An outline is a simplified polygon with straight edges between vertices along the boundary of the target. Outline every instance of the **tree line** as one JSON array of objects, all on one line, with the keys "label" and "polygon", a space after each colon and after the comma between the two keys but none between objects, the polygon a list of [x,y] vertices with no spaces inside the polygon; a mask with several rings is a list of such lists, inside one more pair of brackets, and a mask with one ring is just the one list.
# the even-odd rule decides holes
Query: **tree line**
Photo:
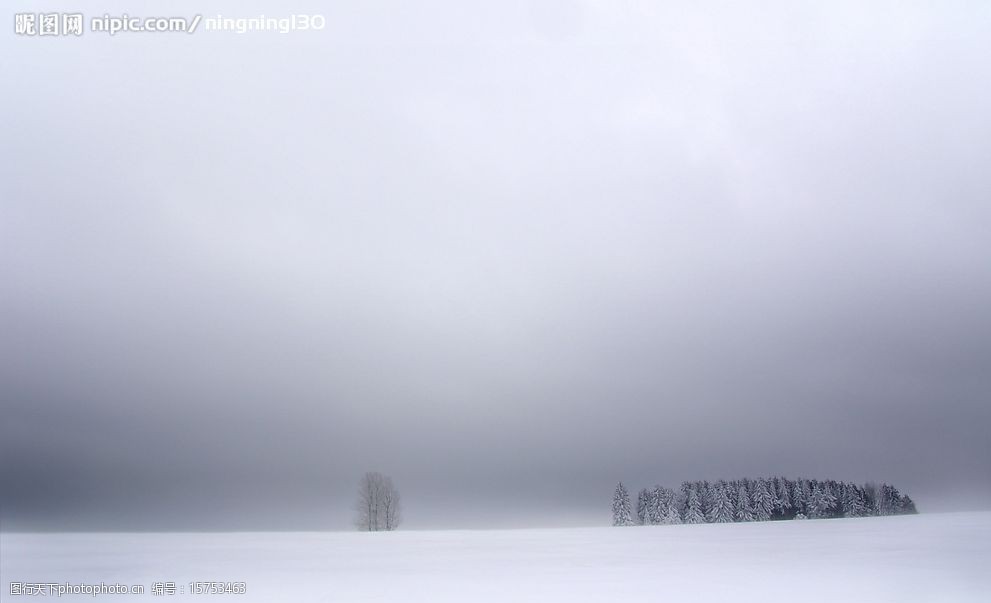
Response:
[{"label": "tree line", "polygon": [[622,481],[616,487],[613,500],[613,526],[716,523],[893,515],[918,513],[911,498],[890,484],[869,482],[863,485],[832,480],[799,479],[793,480],[781,477],[751,479],[683,482],[677,492],[659,485],[640,490],[634,505]]}]

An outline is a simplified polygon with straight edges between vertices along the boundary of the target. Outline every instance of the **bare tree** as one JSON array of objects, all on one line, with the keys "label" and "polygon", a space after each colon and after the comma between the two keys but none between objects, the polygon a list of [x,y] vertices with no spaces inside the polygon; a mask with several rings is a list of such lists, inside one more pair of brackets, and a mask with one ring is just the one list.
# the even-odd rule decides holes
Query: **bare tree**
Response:
[{"label": "bare tree", "polygon": [[368,472],[363,477],[360,483],[356,508],[357,513],[356,524],[359,530],[374,531],[378,529],[377,512],[382,476],[375,472]]},{"label": "bare tree", "polygon": [[397,528],[401,520],[401,509],[399,492],[395,488],[390,478],[377,472],[368,472],[363,477],[360,483],[356,508],[357,514],[356,525],[359,530],[368,531],[393,530]]},{"label": "bare tree", "polygon": [[385,476],[383,483],[381,502],[382,519],[385,530],[395,530],[401,522],[401,511],[400,496],[398,491],[393,484],[391,478]]}]

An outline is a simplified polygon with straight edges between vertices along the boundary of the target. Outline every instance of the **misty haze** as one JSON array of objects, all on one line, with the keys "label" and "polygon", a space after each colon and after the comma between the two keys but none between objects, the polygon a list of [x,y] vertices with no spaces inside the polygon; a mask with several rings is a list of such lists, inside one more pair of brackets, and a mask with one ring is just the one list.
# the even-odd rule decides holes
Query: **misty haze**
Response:
[{"label": "misty haze", "polygon": [[[245,581],[256,600],[337,600],[315,592],[279,593],[272,576],[304,571],[340,587],[338,600],[558,600],[579,586],[552,582],[584,574],[586,600],[650,600],[701,584],[709,562],[757,585],[790,541],[814,543],[790,575],[796,585],[829,567],[878,601],[896,598],[885,586],[903,580],[898,600],[976,600],[991,587],[978,568],[991,562],[991,7],[982,2],[496,2],[223,2],[209,8],[196,32],[93,31],[91,17],[195,17],[206,6],[110,0],[100,5],[13,3],[0,47],[0,520],[4,601],[14,581],[186,580],[218,548],[232,553],[207,579]],[[204,19],[308,16],[311,29],[220,31]],[[22,15],[82,12],[83,34],[37,35]],[[402,577],[370,586],[361,568],[380,558]],[[830,566],[836,549],[866,551],[845,565]],[[700,599],[726,600],[729,576]],[[434,563],[452,567],[459,581],[445,581]],[[160,570],[113,573],[129,563]],[[832,582],[821,599],[844,596]]]}]

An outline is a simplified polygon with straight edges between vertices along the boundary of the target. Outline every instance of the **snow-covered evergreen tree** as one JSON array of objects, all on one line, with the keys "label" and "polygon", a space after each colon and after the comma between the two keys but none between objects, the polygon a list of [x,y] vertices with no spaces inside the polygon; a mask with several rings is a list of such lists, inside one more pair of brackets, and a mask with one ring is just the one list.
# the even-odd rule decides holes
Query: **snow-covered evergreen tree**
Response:
[{"label": "snow-covered evergreen tree", "polygon": [[810,492],[807,480],[800,478],[794,481],[791,498],[792,504],[795,510],[796,514],[808,515],[807,507],[808,499]]},{"label": "snow-covered evergreen tree", "polygon": [[899,508],[899,513],[904,514],[918,514],[914,501],[907,495],[902,495],[900,499]]},{"label": "snow-covered evergreen tree", "polygon": [[893,486],[883,483],[881,487],[881,506],[883,515],[891,515],[898,514],[900,505],[901,496],[899,491]]},{"label": "snow-covered evergreen tree", "polygon": [[867,508],[861,490],[856,484],[850,483],[844,485],[842,497],[842,501],[843,513],[845,517],[862,517],[867,515]]},{"label": "snow-covered evergreen tree", "polygon": [[617,486],[614,493],[613,506],[613,526],[626,526],[633,525],[631,514],[630,501],[629,495],[624,485],[620,482]]},{"label": "snow-covered evergreen tree", "polygon": [[738,491],[736,511],[736,520],[742,522],[747,522],[754,521],[754,517],[753,510],[749,494],[747,488],[746,483],[741,482],[738,487]]},{"label": "snow-covered evergreen tree", "polygon": [[776,514],[780,517],[789,517],[792,509],[790,482],[786,478],[776,477],[774,483],[777,495],[776,499],[777,503],[776,510]]},{"label": "snow-covered evergreen tree", "polygon": [[708,510],[707,520],[711,523],[728,523],[734,521],[734,510],[727,492],[725,482],[720,482],[712,486],[712,498],[710,506]]},{"label": "snow-covered evergreen tree", "polygon": [[839,485],[833,480],[825,480],[820,484],[828,505],[826,517],[841,517],[842,513],[840,512],[841,506],[840,501],[838,496],[839,492]]},{"label": "snow-covered evergreen tree", "polygon": [[836,500],[829,490],[827,485],[814,482],[807,507],[808,507],[808,517],[812,519],[819,519],[829,517],[831,511],[836,504]]},{"label": "snow-covered evergreen tree", "polygon": [[709,518],[710,510],[713,503],[713,498],[714,494],[713,487],[708,481],[697,482],[700,502],[701,502],[701,511],[707,522],[712,522]]},{"label": "snow-covered evergreen tree", "polygon": [[753,490],[751,494],[751,500],[754,519],[758,521],[769,521],[774,509],[774,500],[768,490],[767,480],[762,479],[753,482]]},{"label": "snow-covered evergreen tree", "polygon": [[668,489],[664,489],[664,499],[661,507],[664,514],[663,524],[681,524],[681,502],[679,496],[673,491]]},{"label": "snow-covered evergreen tree", "polygon": [[772,510],[771,511],[771,518],[773,519],[775,510],[780,507],[780,502],[777,495],[777,490],[773,478],[760,478],[768,492],[770,498]]},{"label": "snow-covered evergreen tree", "polygon": [[666,523],[667,507],[665,492],[663,487],[656,485],[650,492],[648,504],[648,516],[650,525],[658,525]]},{"label": "snow-covered evergreen tree", "polygon": [[642,489],[638,494],[637,504],[636,519],[637,525],[651,525],[649,509],[650,497],[650,491],[646,489]]},{"label": "snow-covered evergreen tree", "polygon": [[727,483],[727,495],[734,512],[734,519],[737,507],[738,508],[738,501],[740,481],[734,480]]},{"label": "snow-covered evergreen tree", "polygon": [[681,523],[685,523],[685,519],[687,514],[689,497],[688,493],[691,486],[690,482],[686,481],[681,484],[680,490],[676,494],[675,499]]},{"label": "snow-covered evergreen tree", "polygon": [[686,513],[685,511],[684,523],[691,524],[704,523],[706,519],[702,510],[702,502],[696,485],[690,484],[687,490]]}]

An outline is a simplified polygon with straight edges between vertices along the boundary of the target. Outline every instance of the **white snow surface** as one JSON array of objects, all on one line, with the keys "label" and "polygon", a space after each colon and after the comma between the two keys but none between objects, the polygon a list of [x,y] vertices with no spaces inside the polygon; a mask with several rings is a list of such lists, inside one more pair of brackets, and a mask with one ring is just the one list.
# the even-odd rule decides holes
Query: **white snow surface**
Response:
[{"label": "white snow surface", "polygon": [[[247,602],[298,601],[423,601],[438,602],[591,601],[616,602],[682,600],[697,603],[710,601],[985,602],[991,601],[991,512],[873,518],[643,527],[495,530],[403,531],[388,533],[305,532],[257,533],[111,533],[3,534],[0,538],[0,575],[3,601],[39,600],[10,594],[10,582],[114,583],[146,585],[145,595],[67,596],[69,600],[125,601],[184,600]],[[155,581],[187,584],[191,581],[246,582],[246,594],[197,595],[153,596],[149,590]]]}]

